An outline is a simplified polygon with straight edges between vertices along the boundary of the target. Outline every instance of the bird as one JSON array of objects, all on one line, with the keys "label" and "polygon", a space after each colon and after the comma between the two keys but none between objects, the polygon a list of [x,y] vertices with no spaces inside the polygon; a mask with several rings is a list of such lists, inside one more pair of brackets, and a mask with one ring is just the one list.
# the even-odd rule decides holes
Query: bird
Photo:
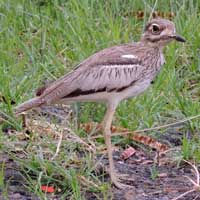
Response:
[{"label": "bird", "polygon": [[113,184],[118,188],[126,188],[127,186],[120,177],[120,174],[116,172],[112,155],[111,132],[111,127],[114,114],[118,105],[122,100],[136,97],[147,89],[160,71],[165,61],[163,53],[163,48],[172,41],[185,42],[186,40],[181,36],[176,34],[175,24],[170,20],[162,18],[152,18],[146,25],[140,40],[137,42],[133,42],[125,44],[120,44],[101,50],[87,58],[79,64],[70,72],[46,86],[39,89],[35,97],[26,101],[15,108],[15,113],[17,116],[24,112],[37,107],[41,107],[46,105],[59,104],[69,104],[75,102],[103,102],[106,106],[106,112],[102,122],[102,126],[109,162],[109,172],[112,185]]}]

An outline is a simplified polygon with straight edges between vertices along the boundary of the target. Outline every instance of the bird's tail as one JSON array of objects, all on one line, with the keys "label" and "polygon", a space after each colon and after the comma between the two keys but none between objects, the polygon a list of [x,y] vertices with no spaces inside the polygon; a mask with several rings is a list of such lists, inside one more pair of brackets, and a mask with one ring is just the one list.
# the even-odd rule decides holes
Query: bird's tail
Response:
[{"label": "bird's tail", "polygon": [[43,102],[42,99],[40,97],[36,97],[34,98],[33,98],[21,104],[15,108],[15,114],[18,115],[23,112],[29,110],[33,108],[38,107],[44,104],[44,100]]}]

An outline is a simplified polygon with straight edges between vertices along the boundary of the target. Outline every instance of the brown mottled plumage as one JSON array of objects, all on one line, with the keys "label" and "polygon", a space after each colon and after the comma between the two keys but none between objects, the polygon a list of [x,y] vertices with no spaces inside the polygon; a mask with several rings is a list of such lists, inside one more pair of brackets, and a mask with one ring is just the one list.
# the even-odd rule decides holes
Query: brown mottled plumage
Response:
[{"label": "brown mottled plumage", "polygon": [[19,114],[32,108],[55,103],[68,103],[78,101],[101,101],[106,103],[107,107],[107,111],[103,121],[104,132],[105,140],[107,148],[110,167],[110,172],[111,180],[117,187],[122,188],[124,185],[120,183],[116,174],[115,174],[113,161],[112,157],[110,128],[115,110],[120,101],[127,98],[133,97],[138,95],[148,88],[164,63],[164,57],[162,51],[164,46],[170,42],[176,40],[182,42],[186,41],[181,37],[176,35],[174,22],[164,19],[158,18],[150,21],[147,25],[140,41],[136,43],[124,44],[105,49],[96,53],[81,63],[71,72],[62,77],[56,81],[41,89],[37,93],[38,96],[20,105],[16,109],[16,114]]}]

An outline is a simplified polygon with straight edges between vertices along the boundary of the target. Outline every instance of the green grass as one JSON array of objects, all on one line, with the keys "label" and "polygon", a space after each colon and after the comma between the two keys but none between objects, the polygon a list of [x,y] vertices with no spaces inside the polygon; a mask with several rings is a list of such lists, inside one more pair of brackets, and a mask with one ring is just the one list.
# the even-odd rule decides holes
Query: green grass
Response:
[{"label": "green grass", "polygon": [[[8,120],[7,124],[0,125],[1,127],[12,126],[20,130],[22,122],[13,118],[14,100],[17,105],[34,96],[35,89],[42,85],[43,81],[52,81],[70,70],[77,64],[98,50],[117,44],[130,42],[139,40],[142,30],[153,9],[166,13],[171,12],[177,13],[173,20],[176,24],[177,32],[184,36],[188,42],[184,44],[171,43],[165,50],[166,64],[152,86],[142,95],[134,99],[123,101],[118,108],[115,117],[114,124],[122,126],[132,130],[147,128],[169,123],[199,114],[200,76],[200,49],[199,45],[200,37],[199,31],[200,27],[199,19],[200,11],[200,2],[193,0],[168,1],[126,0],[107,1],[85,0],[80,1],[76,0],[67,1],[63,0],[35,0],[31,1],[25,0],[1,0],[0,5],[0,95],[5,97],[0,103],[0,111],[2,115],[7,116]],[[41,184],[53,184],[60,189],[62,198],[72,195],[74,199],[84,199],[85,191],[94,191],[106,200],[106,193],[109,189],[109,184],[105,186],[100,180],[90,169],[94,160],[86,152],[87,162],[82,158],[73,171],[66,163],[77,159],[76,151],[82,149],[75,144],[69,144],[64,140],[58,158],[52,163],[49,158],[55,153],[56,145],[51,138],[46,137],[33,139],[25,146],[25,155],[23,159],[15,158],[21,165],[27,177],[27,188],[42,199],[48,198],[39,189]],[[199,142],[200,121],[197,119],[180,125],[183,135],[190,132],[196,137],[190,141],[183,139],[182,155],[186,159],[195,159],[196,163],[200,161],[198,146]],[[101,122],[105,110],[104,106],[91,103],[87,103],[76,106],[80,122],[96,121]],[[0,148],[2,152],[8,152],[14,156],[12,142],[17,142],[19,138],[7,136],[0,129]],[[96,182],[100,185],[98,190],[93,186],[81,189],[77,174],[85,177],[89,180]],[[145,16],[141,21],[135,17],[134,12],[143,9]],[[43,146],[49,150],[51,156],[45,158]],[[158,137],[166,130],[148,133]],[[115,143],[123,143],[122,139],[115,139]]]}]

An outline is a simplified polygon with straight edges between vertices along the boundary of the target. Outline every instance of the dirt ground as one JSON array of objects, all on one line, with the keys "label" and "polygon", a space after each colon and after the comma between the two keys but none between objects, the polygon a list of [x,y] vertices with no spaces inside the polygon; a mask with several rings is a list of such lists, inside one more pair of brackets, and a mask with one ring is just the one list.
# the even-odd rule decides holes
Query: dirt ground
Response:
[{"label": "dirt ground", "polygon": [[[128,175],[128,178],[123,182],[133,186],[133,189],[122,190],[112,187],[113,196],[109,199],[118,200],[170,200],[194,188],[192,184],[187,177],[188,177],[195,181],[196,181],[196,176],[193,169],[189,164],[182,161],[179,163],[174,159],[180,149],[178,147],[180,144],[181,133],[177,133],[178,137],[173,138],[174,134],[170,132],[162,137],[163,141],[167,140],[175,147],[167,153],[159,156],[159,159],[156,158],[157,153],[147,148],[146,150],[135,146],[136,152],[134,155],[125,160],[120,159],[122,151],[115,151],[113,154],[116,167],[119,173]],[[0,164],[5,163],[5,170],[4,174],[10,200],[39,200],[35,195],[28,192],[23,185],[24,181],[19,168],[18,164],[7,155],[0,152]],[[193,192],[179,199],[182,200],[200,200],[200,192]],[[94,194],[90,193],[89,192],[85,198],[88,200],[93,200],[97,199]],[[101,162],[104,168],[108,167],[108,160],[106,155]],[[4,200],[2,196],[2,192],[0,188],[0,200]],[[109,175],[104,175],[106,176],[104,180],[109,180]],[[59,199],[59,196],[51,199],[55,200]]]},{"label": "dirt ground", "polygon": [[[138,151],[135,156],[131,157],[125,161],[121,161],[120,152],[115,152],[114,154],[115,164],[118,171],[123,174],[128,174],[129,176],[128,180],[123,182],[133,186],[133,189],[124,190],[120,190],[114,187],[114,185],[112,189],[113,193],[113,197],[109,197],[114,200],[170,200],[191,189],[192,189],[192,185],[185,176],[187,176],[195,180],[195,176],[191,166],[182,163],[179,167],[175,164],[170,163],[160,164],[162,166],[156,166],[157,175],[153,179],[151,171],[155,164],[152,158],[156,155],[152,153],[149,154]],[[23,185],[24,181],[19,170],[19,168],[15,162],[7,156],[1,155],[0,163],[4,162],[6,166],[5,175],[5,179],[8,185],[9,197],[10,200],[35,200],[39,199],[33,194],[28,193]],[[185,200],[200,200],[200,193],[194,192],[180,199]],[[87,200],[92,200],[96,199],[92,193],[88,193]],[[108,160],[104,157],[103,163],[108,167]],[[54,200],[59,199],[59,197],[55,197]],[[0,199],[3,200],[3,198],[0,194]],[[161,159],[160,162],[166,162]]]}]

